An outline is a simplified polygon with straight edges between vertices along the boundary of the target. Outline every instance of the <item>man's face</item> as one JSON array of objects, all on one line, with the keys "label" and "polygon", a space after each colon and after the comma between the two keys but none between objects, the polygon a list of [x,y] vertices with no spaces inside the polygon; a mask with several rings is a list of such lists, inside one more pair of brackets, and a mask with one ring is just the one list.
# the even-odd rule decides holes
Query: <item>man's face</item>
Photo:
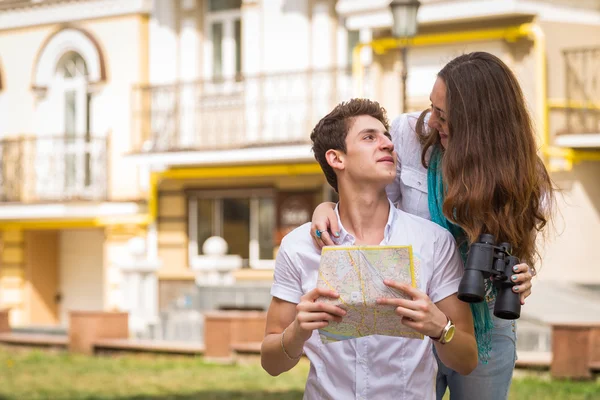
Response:
[{"label": "man's face", "polygon": [[355,117],[346,138],[346,153],[344,156],[344,168],[350,178],[357,182],[359,181],[372,183],[379,182],[385,185],[392,183],[396,175],[396,168],[397,158],[391,138],[390,134],[385,128],[382,122],[373,117],[366,115]]}]

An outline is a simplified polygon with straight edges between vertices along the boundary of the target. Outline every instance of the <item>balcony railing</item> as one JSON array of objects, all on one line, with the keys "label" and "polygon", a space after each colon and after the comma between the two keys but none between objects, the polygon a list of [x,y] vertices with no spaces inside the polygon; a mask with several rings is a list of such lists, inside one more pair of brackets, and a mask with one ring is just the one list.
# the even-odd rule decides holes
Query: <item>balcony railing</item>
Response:
[{"label": "balcony railing", "polygon": [[353,93],[352,75],[350,69],[329,69],[255,76],[224,80],[207,80],[158,86],[135,87],[133,93],[133,104],[137,150],[143,152],[154,152],[237,148],[275,144],[307,143],[314,124],[327,113],[340,101],[350,99]]},{"label": "balcony railing", "polygon": [[575,49],[567,50],[563,53],[565,65],[566,77],[565,86],[567,100],[566,109],[566,126],[562,133],[575,134],[600,133],[600,48],[589,48],[585,49]]},{"label": "balcony railing", "polygon": [[53,201],[96,201],[105,200],[107,196],[107,138],[81,137],[28,137],[0,140],[0,202],[14,202],[29,203]]}]

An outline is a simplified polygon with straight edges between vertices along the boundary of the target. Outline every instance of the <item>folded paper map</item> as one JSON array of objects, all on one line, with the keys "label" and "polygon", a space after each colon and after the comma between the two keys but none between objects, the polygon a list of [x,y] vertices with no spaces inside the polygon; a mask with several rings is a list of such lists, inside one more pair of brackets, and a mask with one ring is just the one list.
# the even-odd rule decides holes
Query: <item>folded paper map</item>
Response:
[{"label": "folded paper map", "polygon": [[419,273],[415,268],[411,246],[356,246],[348,247],[326,246],[322,250],[317,287],[331,289],[339,293],[340,297],[335,299],[321,297],[317,301],[336,304],[348,312],[341,322],[331,321],[328,326],[318,330],[323,344],[372,335],[382,335],[423,339],[423,335],[401,323],[401,319],[395,312],[395,306],[377,305],[376,300],[383,297],[408,298],[405,294],[387,286],[382,282],[386,279],[409,284],[415,288]]}]

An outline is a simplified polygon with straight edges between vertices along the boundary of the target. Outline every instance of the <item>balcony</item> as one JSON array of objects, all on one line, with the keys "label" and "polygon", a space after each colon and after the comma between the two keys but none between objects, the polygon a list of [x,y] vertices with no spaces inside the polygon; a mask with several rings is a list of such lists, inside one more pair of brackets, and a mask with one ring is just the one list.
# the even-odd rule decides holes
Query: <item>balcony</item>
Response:
[{"label": "balcony", "polygon": [[206,80],[157,86],[143,86],[134,88],[133,97],[135,149],[140,153],[154,153],[180,151],[219,150],[280,145],[303,144],[309,143],[310,132],[318,120],[328,113],[338,102],[352,98],[353,91],[351,71],[347,69],[329,69],[275,74],[219,80]]},{"label": "balcony", "polygon": [[26,137],[0,140],[0,202],[36,203],[45,202],[88,201],[101,201],[107,198],[107,138],[81,137]]},{"label": "balcony", "polygon": [[570,49],[563,52],[563,57],[565,65],[565,83],[566,103],[554,107],[561,109],[564,125],[558,130],[555,140],[556,145],[563,147],[596,149],[600,148],[600,48],[586,48],[584,49]]}]

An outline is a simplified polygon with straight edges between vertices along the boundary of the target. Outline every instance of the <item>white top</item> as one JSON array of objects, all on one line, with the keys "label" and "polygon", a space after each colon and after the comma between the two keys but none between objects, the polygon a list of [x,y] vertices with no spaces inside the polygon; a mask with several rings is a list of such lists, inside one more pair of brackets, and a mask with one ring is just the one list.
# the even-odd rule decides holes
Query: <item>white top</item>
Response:
[{"label": "white top", "polygon": [[[431,340],[427,337],[422,340],[375,335],[323,345],[319,337],[315,330],[303,348],[311,363],[304,399],[381,399],[414,400],[435,399],[435,388],[437,364],[433,354]],[[447,231],[433,223],[390,206],[390,211],[382,245],[412,245],[415,267],[421,265],[416,287],[428,294],[433,302],[437,302],[457,292],[462,273],[462,263],[453,238]],[[284,237],[277,255],[271,295],[286,301],[297,304],[301,296],[316,287],[321,252],[315,247],[309,233],[311,223],[305,223]],[[346,231],[339,220],[340,236],[336,241],[336,245],[353,245],[356,239]]]},{"label": "white top", "polygon": [[398,154],[397,175],[393,183],[386,187],[388,198],[399,208],[411,214],[431,220],[428,204],[427,169],[422,166],[421,159],[422,147],[416,134],[415,126],[420,112],[408,114],[403,114],[394,119],[391,125],[390,132],[395,150]]}]

